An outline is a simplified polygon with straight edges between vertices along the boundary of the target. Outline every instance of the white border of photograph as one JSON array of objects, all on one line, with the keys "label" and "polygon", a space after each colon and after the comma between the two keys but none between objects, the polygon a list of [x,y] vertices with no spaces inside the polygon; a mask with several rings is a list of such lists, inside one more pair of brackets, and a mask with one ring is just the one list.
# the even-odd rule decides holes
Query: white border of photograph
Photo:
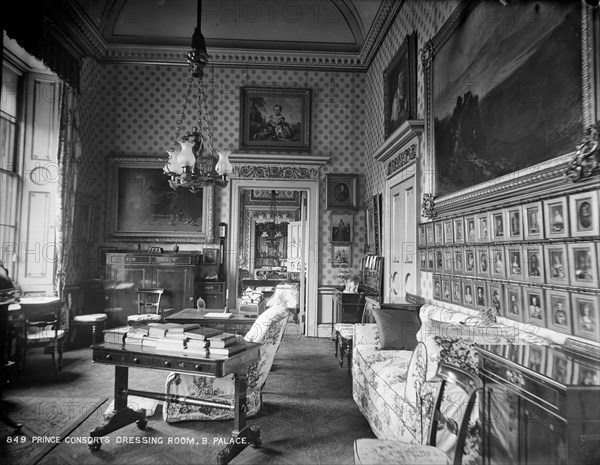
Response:
[{"label": "white border of photograph", "polygon": [[[491,232],[490,227],[490,217],[489,212],[481,213],[476,216],[476,227],[477,241],[483,243],[490,242],[491,236],[490,237]],[[485,230],[484,232],[484,228],[483,221],[485,218]]]},{"label": "white border of photograph", "polygon": [[[540,287],[526,287],[523,292],[524,314],[524,322],[533,325],[544,328],[546,327],[547,311],[544,299],[543,289]],[[537,305],[538,303],[540,317],[538,318],[533,316],[531,307],[533,303],[532,297],[536,297]]]},{"label": "white border of photograph", "polygon": [[[572,237],[577,237],[598,236],[600,233],[598,213],[598,191],[589,191],[569,196],[570,230]],[[590,213],[592,216],[588,224],[582,224],[579,211],[585,199],[589,199]]]},{"label": "white border of photograph", "polygon": [[[598,342],[600,342],[600,304],[598,295],[575,293],[571,293],[571,302],[573,322],[573,334],[580,337]],[[585,309],[578,304],[582,301],[589,305],[587,308],[591,311],[590,322],[587,323],[583,321],[582,309]],[[589,329],[585,328],[586,323],[590,325]]]},{"label": "white border of photograph", "polygon": [[[547,315],[547,320],[548,328],[552,330],[568,334],[572,334],[573,328],[572,323],[571,304],[568,292],[551,289],[546,289],[545,291]],[[562,301],[564,306],[563,310],[564,312],[565,323],[563,324],[559,321],[557,321],[555,304],[560,301]]]},{"label": "white border of photograph", "polygon": [[506,209],[505,236],[507,236],[508,240],[523,240],[523,226],[522,209],[520,205],[516,205],[518,206],[513,206]]},{"label": "white border of photograph", "polygon": [[[442,294],[441,281],[441,276],[438,274],[433,274],[433,281],[432,279],[433,285],[432,293],[433,295],[433,299],[441,301]],[[438,284],[437,291],[438,291],[436,296],[436,284]]]},{"label": "white border of photograph", "polygon": [[[523,314],[524,310],[523,305],[523,292],[521,287],[517,285],[507,284],[504,287],[506,312],[505,312],[504,316],[512,320],[522,322],[523,320]],[[516,304],[518,305],[519,314],[516,314],[512,311],[513,307],[513,302],[510,297],[509,293],[517,294]]]},{"label": "white border of photograph", "polygon": [[[506,258],[505,249],[503,245],[495,245],[489,247],[490,262],[490,277],[495,278],[506,279]],[[499,265],[496,259],[499,252],[501,261]]]},{"label": "white border of photograph", "polygon": [[[462,306],[462,286],[461,279],[457,277],[453,277],[455,278],[451,278],[451,299],[452,303],[457,305]],[[458,299],[456,296],[456,292],[455,292],[458,288]]]},{"label": "white border of photograph", "polygon": [[453,250],[453,258],[454,274],[463,275],[465,272],[464,265],[465,267],[465,258],[464,251],[462,247],[455,247]]},{"label": "white border of photograph", "polygon": [[442,295],[441,300],[445,302],[451,303],[451,291],[452,293],[450,278],[448,277],[442,277],[441,281],[442,291]]},{"label": "white border of photograph", "polygon": [[453,218],[453,222],[454,242],[456,244],[465,244],[465,235],[464,218],[459,217],[457,218]]},{"label": "white border of photograph", "polygon": [[428,222],[430,223],[426,223],[425,227],[426,241],[428,247],[430,247],[434,246],[435,241],[434,240],[434,233],[433,222]]},{"label": "white border of photograph", "polygon": [[436,221],[434,224],[434,242],[436,246],[440,246],[444,245],[443,227],[443,223],[440,221]]},{"label": "white border of photograph", "polygon": [[[525,347],[524,361],[523,365],[529,369],[543,375],[545,374],[546,360],[546,352],[545,347],[532,344]],[[540,364],[539,369],[532,366],[531,361],[533,352],[540,354]]]},{"label": "white border of photograph", "polygon": [[[546,278],[546,282],[552,284],[569,285],[569,267],[568,265],[569,261],[566,243],[551,243],[549,244],[544,244],[544,258]],[[558,263],[553,263],[555,257],[559,256],[555,253],[560,251],[563,259]]]},{"label": "white border of photograph", "polygon": [[[573,369],[573,363],[571,359],[559,352],[549,347],[548,351],[547,376],[559,383],[564,385],[571,384],[572,375]],[[562,379],[560,379],[557,373],[557,361],[559,360],[563,361],[565,366],[565,371]]]},{"label": "white border of photograph", "polygon": [[[474,308],[479,310],[486,311],[489,306],[489,302],[488,289],[485,280],[474,280]],[[483,294],[483,303],[480,302],[478,295],[478,290],[482,288]]]},{"label": "white border of photograph", "polygon": [[[570,279],[571,285],[581,287],[598,288],[598,264],[595,244],[591,242],[579,242],[568,244]],[[585,250],[589,251],[588,258],[583,268],[578,265],[581,263],[580,257],[577,253],[578,250]]]},{"label": "white border of photograph", "polygon": [[425,224],[420,224],[418,230],[419,247],[426,247],[426,239],[425,228]]},{"label": "white border of photograph", "polygon": [[544,256],[542,246],[541,244],[525,244],[522,248],[524,274],[526,282],[540,283],[544,283]]},{"label": "white border of photograph", "polygon": [[[480,246],[475,248],[476,260],[476,276],[490,277],[490,266],[489,251],[488,247],[484,246]],[[486,254],[483,256],[482,258],[482,254]]]},{"label": "white border of photograph", "polygon": [[[564,238],[569,236],[569,224],[568,203],[566,197],[562,197],[546,200],[543,202],[544,208],[545,232],[546,238]],[[555,213],[559,212],[560,207],[560,212],[557,217]]]},{"label": "white border of photograph", "polygon": [[[470,244],[474,244],[478,241],[477,228],[477,221],[475,215],[471,215],[466,217],[464,221],[465,239],[465,243]],[[472,226],[472,229],[469,227]]]},{"label": "white border of photograph", "polygon": [[[523,236],[525,240],[532,240],[543,239],[544,235],[543,207],[541,202],[533,202],[523,206],[522,210],[523,222]],[[537,215],[533,215],[534,211]]]},{"label": "white border of photograph", "polygon": [[[464,274],[470,276],[475,276],[477,271],[476,251],[476,247],[468,247],[464,249],[464,254],[463,258],[464,260]],[[469,262],[469,253],[472,252],[473,260],[472,265],[472,269],[470,269]]]},{"label": "white border of photograph", "polygon": [[[494,241],[507,241],[506,226],[506,217],[505,210],[504,209],[491,212],[490,216],[491,232],[491,236]],[[501,228],[498,227],[500,224]]]},{"label": "white border of photograph", "polygon": [[[523,248],[519,245],[512,245],[505,247],[505,261],[506,273],[507,279],[522,281],[525,279],[523,253]],[[513,263],[511,252],[519,251],[519,263]]]},{"label": "white border of photograph", "polygon": [[443,220],[444,242],[445,245],[453,245],[453,239],[454,241],[453,232],[453,223],[452,219],[447,219]]},{"label": "white border of photograph", "polygon": [[[494,309],[496,312],[496,316],[504,316],[506,311],[505,301],[503,287],[502,283],[496,281],[488,282],[488,291],[489,307]],[[494,292],[498,293],[499,308],[498,306],[498,302],[494,302]]]},{"label": "white border of photograph", "polygon": [[[474,309],[476,308],[474,300],[474,284],[473,280],[469,279],[462,279],[461,282],[462,287],[463,305],[465,307]],[[470,289],[471,302],[467,302],[466,297],[470,294],[465,291],[469,285]]]}]

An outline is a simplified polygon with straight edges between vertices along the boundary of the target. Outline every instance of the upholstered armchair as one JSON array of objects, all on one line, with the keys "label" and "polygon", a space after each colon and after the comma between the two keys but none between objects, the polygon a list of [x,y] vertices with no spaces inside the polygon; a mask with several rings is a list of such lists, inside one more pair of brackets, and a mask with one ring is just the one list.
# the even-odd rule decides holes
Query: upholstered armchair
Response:
[{"label": "upholstered armchair", "polygon": [[[262,390],[265,384],[286,327],[289,315],[287,308],[282,305],[276,305],[268,309],[258,317],[251,328],[243,338],[247,341],[261,344],[259,361],[251,365],[248,370],[247,387],[247,417],[258,414],[262,404]],[[233,375],[221,378],[213,378],[188,374],[170,373],[166,381],[166,394],[172,395],[194,397],[213,401],[234,403],[234,384]],[[163,417],[166,422],[173,422],[195,420],[221,420],[234,418],[234,410],[229,410],[203,406],[194,406],[166,401],[163,407]]]}]

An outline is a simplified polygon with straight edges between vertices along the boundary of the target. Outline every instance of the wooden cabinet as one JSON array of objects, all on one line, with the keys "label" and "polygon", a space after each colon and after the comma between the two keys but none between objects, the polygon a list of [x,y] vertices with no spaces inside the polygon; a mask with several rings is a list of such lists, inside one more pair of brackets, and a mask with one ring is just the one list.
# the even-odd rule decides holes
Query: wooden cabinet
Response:
[{"label": "wooden cabinet", "polygon": [[540,464],[557,465],[581,463],[594,463],[600,455],[600,389],[598,377],[600,370],[599,360],[578,355],[564,349],[527,344],[496,344],[476,346],[480,359],[480,375],[484,382],[483,399],[480,403],[482,421],[484,465],[515,463],[526,465]]},{"label": "wooden cabinet", "polygon": [[358,323],[362,321],[363,312],[365,305],[365,293],[361,292],[357,293],[345,293],[336,288],[333,292],[332,296],[333,300],[332,305],[332,334],[334,334],[333,327],[334,323]]},{"label": "wooden cabinet", "polygon": [[161,308],[179,310],[186,308],[194,307],[194,283],[199,270],[199,254],[165,254],[155,255],[144,253],[107,253],[106,289],[110,307],[122,308],[123,312],[119,312],[117,324],[125,324],[127,316],[137,313],[137,288],[162,288],[166,289],[161,301]]},{"label": "wooden cabinet", "polygon": [[225,282],[209,281],[201,281],[195,283],[194,304],[192,307],[196,307],[195,302],[201,296],[205,302],[206,308],[211,309],[223,309],[225,306]]}]

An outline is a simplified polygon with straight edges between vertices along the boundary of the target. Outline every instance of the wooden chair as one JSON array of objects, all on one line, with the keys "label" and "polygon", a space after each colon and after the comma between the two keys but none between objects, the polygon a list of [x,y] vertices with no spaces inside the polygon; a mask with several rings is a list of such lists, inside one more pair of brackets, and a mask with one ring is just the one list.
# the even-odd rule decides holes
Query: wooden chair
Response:
[{"label": "wooden chair", "polygon": [[160,306],[162,296],[164,293],[164,288],[137,288],[138,306],[138,310],[137,315],[129,315],[126,322],[130,325],[135,325],[146,324],[150,322],[158,322],[162,320],[162,310]]},{"label": "wooden chair", "polygon": [[[478,377],[471,373],[453,366],[441,363],[436,376],[440,382],[437,396],[430,421],[428,445],[410,444],[397,441],[370,439],[357,439],[354,444],[354,464],[399,464],[422,465],[449,464],[460,465],[462,462],[469,424],[474,408],[477,395],[482,389],[482,382]],[[443,443],[450,453],[446,453],[438,446]],[[451,414],[457,419],[451,418]]]},{"label": "wooden chair", "polygon": [[[69,332],[69,343],[73,344],[76,338],[78,328],[82,326],[87,327],[91,327],[92,333],[92,344],[96,344],[97,340],[97,336],[105,327],[105,323],[108,317],[107,313],[87,313],[86,310],[89,311],[86,305],[84,293],[84,288],[78,285],[70,285],[64,287],[63,292],[72,328]],[[86,282],[85,287],[90,286]]]},{"label": "wooden chair", "polygon": [[25,321],[24,328],[24,348],[22,356],[22,366],[25,367],[27,353],[29,349],[37,347],[44,347],[45,352],[51,354],[53,362],[55,378],[62,369],[62,362],[63,346],[67,333],[62,327],[61,320],[61,311],[64,303],[57,297],[25,297],[20,299],[18,304],[23,312]]}]

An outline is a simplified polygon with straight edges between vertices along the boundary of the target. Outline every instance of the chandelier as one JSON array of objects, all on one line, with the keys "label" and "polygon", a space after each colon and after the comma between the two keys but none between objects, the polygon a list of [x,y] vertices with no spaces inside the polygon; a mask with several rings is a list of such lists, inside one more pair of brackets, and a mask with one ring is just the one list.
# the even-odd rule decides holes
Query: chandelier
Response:
[{"label": "chandelier", "polygon": [[[228,184],[227,176],[232,173],[232,166],[229,160],[230,150],[214,151],[212,137],[212,131],[209,123],[207,102],[203,79],[205,67],[208,63],[208,56],[205,39],[201,32],[201,0],[198,0],[197,13],[197,22],[192,39],[192,49],[187,55],[187,60],[191,73],[181,109],[180,118],[176,121],[175,132],[173,139],[175,146],[172,150],[168,150],[168,159],[163,169],[164,174],[170,176],[169,183],[172,189],[177,190],[183,187],[194,193],[199,191],[203,187],[212,185],[223,188]],[[187,107],[192,101],[192,92],[195,83],[197,88],[197,124],[180,139],[183,124],[185,120]]]},{"label": "chandelier", "polygon": [[263,227],[262,237],[265,238],[265,242],[272,248],[279,248],[280,239],[283,237],[282,228],[285,225],[280,224],[280,217],[277,211],[276,198],[278,194],[275,190],[271,190],[271,198],[269,210],[269,216],[272,222],[265,223]]}]

